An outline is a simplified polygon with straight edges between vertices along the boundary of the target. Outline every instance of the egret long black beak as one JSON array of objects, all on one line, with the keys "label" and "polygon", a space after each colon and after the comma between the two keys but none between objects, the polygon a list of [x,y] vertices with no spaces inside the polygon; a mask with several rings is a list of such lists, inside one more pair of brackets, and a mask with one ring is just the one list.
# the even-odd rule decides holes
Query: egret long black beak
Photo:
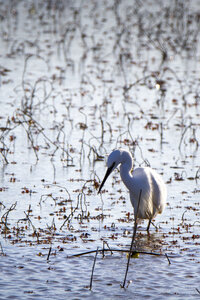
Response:
[{"label": "egret long black beak", "polygon": [[103,180],[98,191],[98,195],[99,194],[102,188],[108,177],[111,173],[113,169],[114,165],[114,163],[112,166],[108,168]]}]

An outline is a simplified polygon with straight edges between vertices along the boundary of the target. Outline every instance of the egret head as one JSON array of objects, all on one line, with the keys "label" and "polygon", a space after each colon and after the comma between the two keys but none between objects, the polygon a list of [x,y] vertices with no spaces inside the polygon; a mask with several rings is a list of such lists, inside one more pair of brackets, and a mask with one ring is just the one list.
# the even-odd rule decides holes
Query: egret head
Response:
[{"label": "egret head", "polygon": [[114,150],[108,157],[107,162],[107,166],[108,168],[103,180],[100,186],[98,193],[100,193],[101,190],[108,177],[111,173],[121,162],[121,151],[119,150]]}]

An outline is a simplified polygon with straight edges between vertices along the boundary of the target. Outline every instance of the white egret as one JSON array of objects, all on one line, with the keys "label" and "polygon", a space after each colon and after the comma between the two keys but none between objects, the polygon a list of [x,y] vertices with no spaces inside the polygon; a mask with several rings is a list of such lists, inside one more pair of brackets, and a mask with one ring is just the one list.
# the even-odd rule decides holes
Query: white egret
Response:
[{"label": "white egret", "polygon": [[98,193],[100,192],[106,180],[112,171],[120,164],[120,173],[122,180],[127,188],[129,189],[131,202],[134,209],[135,222],[137,222],[137,218],[142,219],[148,219],[149,221],[147,229],[148,232],[152,220],[157,214],[161,214],[165,208],[167,193],[166,186],[163,180],[159,174],[154,170],[148,167],[141,167],[134,169],[133,173],[130,172],[133,166],[133,160],[131,155],[129,151],[123,150],[115,150],[108,156],[107,165],[108,169],[102,182],[99,189]]}]

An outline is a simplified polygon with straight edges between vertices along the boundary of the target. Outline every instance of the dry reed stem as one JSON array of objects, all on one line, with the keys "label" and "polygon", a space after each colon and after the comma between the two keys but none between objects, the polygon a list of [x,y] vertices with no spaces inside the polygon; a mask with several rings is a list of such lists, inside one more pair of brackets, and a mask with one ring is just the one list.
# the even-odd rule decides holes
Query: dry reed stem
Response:
[{"label": "dry reed stem", "polygon": [[98,246],[96,252],[94,259],[92,270],[90,282],[90,290],[92,290],[92,284],[94,271],[96,260],[98,252]]},{"label": "dry reed stem", "polygon": [[134,228],[133,233],[132,240],[129,252],[127,264],[124,280],[122,287],[123,288],[125,287],[127,275],[128,273],[129,266],[131,255],[132,250],[134,241],[135,239],[137,228],[137,219],[139,208],[141,198],[142,190],[140,190],[140,192],[138,202],[137,210],[135,220]]}]

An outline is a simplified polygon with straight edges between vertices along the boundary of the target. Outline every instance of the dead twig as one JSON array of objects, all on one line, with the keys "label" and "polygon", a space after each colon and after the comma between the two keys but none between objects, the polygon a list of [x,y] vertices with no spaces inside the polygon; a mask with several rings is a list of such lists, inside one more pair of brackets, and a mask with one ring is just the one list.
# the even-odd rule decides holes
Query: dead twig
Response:
[{"label": "dead twig", "polygon": [[[131,255],[138,254],[150,255],[159,256],[165,256],[166,258],[166,254],[159,253],[153,252],[142,251],[138,250],[133,250],[132,248],[131,253]],[[98,249],[99,254],[101,252],[118,252],[125,253],[130,252],[130,249],[117,249],[107,248],[109,249],[101,248],[103,249]],[[97,250],[89,250],[91,251],[83,252],[79,253],[68,256],[67,258],[77,257],[94,253],[96,253]],[[169,258],[168,254],[167,257]]]},{"label": "dead twig", "polygon": [[0,246],[1,250],[0,255],[5,256],[6,256],[6,255],[3,250],[3,248],[1,243],[0,241]]},{"label": "dead twig", "polygon": [[184,216],[187,211],[188,210],[185,210],[182,215],[182,226],[183,226],[185,219],[184,221]]},{"label": "dead twig", "polygon": [[140,202],[142,191],[141,189],[140,192],[138,202],[137,210],[135,220],[134,228],[133,233],[132,240],[129,252],[127,264],[124,280],[122,287],[123,289],[125,286],[126,280],[128,272],[129,266],[131,255],[132,250],[134,241],[135,239],[137,228],[137,219],[139,208]]},{"label": "dead twig", "polygon": [[27,219],[31,225],[32,226],[34,237],[35,235],[37,239],[37,243],[39,243],[39,234],[36,229],[29,217],[29,216],[24,210],[24,214],[25,214]]},{"label": "dead twig", "polygon": [[171,264],[171,263],[167,254],[166,252],[165,255],[167,259],[169,264]]},{"label": "dead twig", "polygon": [[47,258],[47,261],[49,261],[49,259],[51,252],[52,247],[50,246]]},{"label": "dead twig", "polygon": [[1,218],[1,221],[4,225],[5,235],[8,229],[9,230],[8,224],[7,222],[9,213],[14,210],[17,204],[17,202],[15,202],[15,203],[11,205],[9,209],[5,212]]},{"label": "dead twig", "polygon": [[183,139],[188,129],[191,128],[192,124],[191,124],[186,127],[185,128],[181,136],[181,137],[178,148],[180,152],[181,150],[181,145],[183,141]]},{"label": "dead twig", "polygon": [[94,271],[96,260],[98,252],[98,246],[96,252],[94,259],[92,270],[90,282],[90,290],[92,290],[92,284]]},{"label": "dead twig", "polygon": [[109,246],[107,241],[103,241],[103,248],[102,253],[103,259],[105,255],[104,254],[105,250],[104,246],[107,245],[108,249],[106,250],[110,250],[112,256],[113,253],[112,250]]},{"label": "dead twig", "polygon": [[200,171],[200,167],[199,167],[196,173],[195,178],[196,180],[200,178],[200,174],[199,176]]}]

